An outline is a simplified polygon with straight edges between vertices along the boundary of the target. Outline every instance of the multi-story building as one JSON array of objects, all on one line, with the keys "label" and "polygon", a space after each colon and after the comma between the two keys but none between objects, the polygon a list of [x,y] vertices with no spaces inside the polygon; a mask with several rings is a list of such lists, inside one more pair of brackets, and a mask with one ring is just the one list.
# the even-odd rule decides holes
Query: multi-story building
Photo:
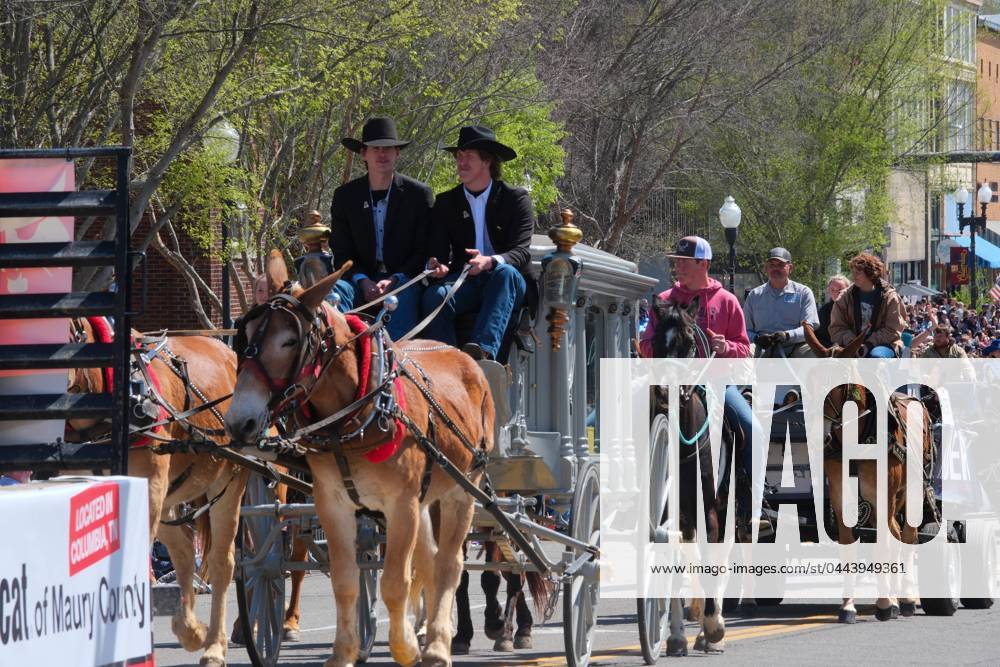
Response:
[{"label": "multi-story building", "polygon": [[[986,206],[987,229],[979,233],[977,240],[977,251],[979,266],[994,272],[1000,269],[1000,162],[995,161],[1000,157],[1000,15],[979,16],[977,36],[977,59],[978,63],[977,94],[977,145],[987,159],[975,163],[977,188],[981,183],[987,183],[993,192],[992,201]],[[967,245],[963,239],[957,239],[963,245]]]},{"label": "multi-story building", "polygon": [[933,167],[918,161],[914,167],[894,169],[888,181],[889,193],[896,205],[896,220],[887,228],[888,244],[884,253],[892,282],[900,284],[914,279],[938,289],[946,287],[947,246],[954,243],[950,238],[958,233],[954,190],[960,185],[973,190],[975,170],[971,157],[976,149],[976,91],[977,79],[976,22],[981,0],[955,0],[943,8],[937,27],[941,63],[951,75],[939,90],[930,91],[926,98],[907,101],[906,107],[915,120],[928,131],[920,152],[934,157]]}]

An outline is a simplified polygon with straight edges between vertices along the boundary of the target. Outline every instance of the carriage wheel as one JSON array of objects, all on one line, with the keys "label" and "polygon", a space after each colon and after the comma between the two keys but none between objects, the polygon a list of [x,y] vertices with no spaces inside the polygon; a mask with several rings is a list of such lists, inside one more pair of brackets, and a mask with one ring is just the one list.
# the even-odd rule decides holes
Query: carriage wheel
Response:
[{"label": "carriage wheel", "polygon": [[[649,540],[654,543],[666,541],[665,525],[665,513],[667,501],[667,493],[670,486],[668,478],[668,439],[669,431],[667,415],[657,414],[652,422],[649,441],[650,451],[649,517]],[[639,640],[644,662],[648,665],[655,664],[662,651],[664,639],[669,631],[669,598],[637,598]]]},{"label": "carriage wheel", "polygon": [[[599,573],[595,560],[564,586],[563,605],[564,638],[568,667],[583,667],[589,663],[596,624],[599,587]],[[600,519],[599,514],[600,483],[597,463],[592,463],[585,466],[578,477],[572,503],[570,535],[581,542],[599,546]]]},{"label": "carriage wheel", "polygon": [[[918,591],[926,590],[931,587],[931,579],[935,580],[939,584],[942,577],[948,594],[946,597],[931,598],[920,595],[921,606],[925,614],[932,616],[953,616],[960,605],[959,593],[961,582],[961,562],[959,557],[951,552],[944,543],[937,543],[937,550],[937,562],[944,563],[945,569],[943,573],[936,570],[919,569]],[[948,531],[948,543],[955,543],[959,541],[953,525]],[[921,551],[921,557],[929,551]],[[932,548],[924,545],[924,549]]]},{"label": "carriage wheel", "polygon": [[[379,570],[374,568],[367,569],[363,568],[360,572],[360,585],[357,605],[358,627],[360,642],[359,662],[367,661],[375,642],[377,623],[376,607]],[[377,531],[376,524],[369,519],[361,518],[359,522],[358,531],[358,546],[364,545],[358,552],[359,563],[373,563],[379,561],[380,555],[377,544],[374,540],[374,536]]]},{"label": "carriage wheel", "polygon": [[[998,594],[997,580],[998,562],[997,543],[998,535],[995,516],[987,520],[968,521],[965,525],[966,535],[966,544],[970,545],[966,553],[973,554],[974,561],[967,567],[963,567],[963,590],[975,590],[975,586],[985,580],[987,597],[979,598],[961,597],[963,607],[970,609],[987,609],[992,607]],[[980,581],[970,581],[978,575]]]},{"label": "carriage wheel", "polygon": [[[247,653],[254,667],[270,667],[277,665],[282,637],[285,608],[284,553],[284,539],[278,539],[270,546],[262,561],[251,567],[239,567],[236,582],[237,601]],[[258,556],[256,545],[264,545],[277,520],[274,516],[241,516],[237,539],[237,564]],[[259,475],[252,475],[248,481],[243,501],[244,506],[271,504],[275,502],[274,492]]]}]

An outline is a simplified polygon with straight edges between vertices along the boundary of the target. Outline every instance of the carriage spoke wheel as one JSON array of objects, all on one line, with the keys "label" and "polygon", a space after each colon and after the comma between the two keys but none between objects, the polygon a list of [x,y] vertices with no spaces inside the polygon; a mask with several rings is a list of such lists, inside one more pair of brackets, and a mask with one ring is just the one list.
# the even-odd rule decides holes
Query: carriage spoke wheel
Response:
[{"label": "carriage spoke wheel", "polygon": [[[649,503],[649,538],[652,543],[665,541],[666,537],[664,517],[667,501],[667,491],[670,487],[668,480],[668,419],[666,415],[657,414],[652,422],[649,441],[650,451],[650,480],[648,497]],[[641,650],[645,664],[650,665],[655,664],[662,652],[664,640],[668,633],[669,616],[669,598],[637,598],[638,626]]]},{"label": "carriage spoke wheel", "polygon": [[[360,572],[360,585],[357,605],[358,627],[360,642],[360,649],[358,662],[365,662],[369,657],[375,641],[377,624],[377,616],[376,607],[379,570],[375,568],[362,568]],[[358,540],[359,548],[358,559],[360,564],[377,562],[381,556],[374,538],[377,528],[374,522],[368,519],[360,519],[359,524]]]},{"label": "carriage spoke wheel", "polygon": [[[284,539],[277,539],[269,546],[262,560],[251,566],[239,568],[236,583],[237,600],[246,649],[252,664],[256,667],[270,667],[277,665],[282,637],[285,608],[284,553]],[[278,523],[274,516],[241,516],[237,539],[237,563],[248,561],[258,556],[258,546],[264,546],[272,529]],[[243,499],[243,506],[273,504],[275,500],[274,492],[260,476],[251,474]]]},{"label": "carriage spoke wheel", "polygon": [[[589,663],[597,621],[597,608],[599,588],[599,574],[596,561],[592,561],[564,585],[563,602],[563,619],[566,656],[568,667],[583,667]],[[578,477],[573,497],[570,533],[572,537],[586,543],[599,546],[599,505],[600,483],[597,463],[592,463],[585,466]]]}]

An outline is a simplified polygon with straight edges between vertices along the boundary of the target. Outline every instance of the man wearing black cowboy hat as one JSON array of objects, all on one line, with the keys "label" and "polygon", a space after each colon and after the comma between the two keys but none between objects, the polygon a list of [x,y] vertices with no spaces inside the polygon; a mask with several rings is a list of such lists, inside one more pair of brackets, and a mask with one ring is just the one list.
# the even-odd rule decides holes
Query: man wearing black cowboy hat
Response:
[{"label": "man wearing black cowboy hat", "polygon": [[[338,284],[337,291],[342,294],[344,310],[370,301],[394,289],[422,271],[427,257],[426,247],[431,208],[434,200],[432,190],[425,184],[396,172],[394,168],[401,152],[410,142],[399,139],[394,122],[390,118],[370,118],[363,127],[361,139],[344,138],[341,143],[351,151],[359,153],[367,166],[368,173],[339,187],[334,194],[331,207],[332,237],[331,243],[336,267],[352,260],[353,267]],[[394,340],[405,334],[416,324],[420,306],[421,285],[414,285],[397,295],[399,303],[387,326],[388,333]]]},{"label": "man wearing black cowboy hat", "polygon": [[454,345],[456,341],[454,319],[458,315],[479,310],[471,340],[462,348],[476,359],[495,358],[513,312],[524,301],[526,282],[522,272],[530,261],[529,249],[533,227],[533,210],[528,191],[507,185],[501,178],[501,163],[516,158],[516,151],[498,141],[493,131],[483,126],[462,127],[457,145],[444,148],[454,155],[460,185],[438,195],[433,209],[429,267],[437,278],[447,278],[446,283],[428,289],[423,296],[423,311],[429,313],[442,304],[451,282],[455,281],[465,264],[471,265],[466,281],[425,330],[426,337]]}]

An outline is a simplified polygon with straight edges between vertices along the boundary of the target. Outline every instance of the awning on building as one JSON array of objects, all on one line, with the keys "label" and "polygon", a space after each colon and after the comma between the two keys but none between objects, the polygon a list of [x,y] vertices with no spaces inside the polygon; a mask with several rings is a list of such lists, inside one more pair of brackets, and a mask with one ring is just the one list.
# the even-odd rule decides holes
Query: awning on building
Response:
[{"label": "awning on building", "polygon": [[937,290],[924,286],[918,281],[910,281],[896,288],[897,293],[902,297],[916,300],[925,297],[933,297],[942,293]]},{"label": "awning on building", "polygon": [[[994,269],[1000,269],[1000,247],[997,246],[981,237],[977,236],[976,243],[976,254],[979,259],[981,265]],[[967,236],[962,236],[952,239],[957,243],[963,247],[969,248],[971,245],[971,238]]]}]

